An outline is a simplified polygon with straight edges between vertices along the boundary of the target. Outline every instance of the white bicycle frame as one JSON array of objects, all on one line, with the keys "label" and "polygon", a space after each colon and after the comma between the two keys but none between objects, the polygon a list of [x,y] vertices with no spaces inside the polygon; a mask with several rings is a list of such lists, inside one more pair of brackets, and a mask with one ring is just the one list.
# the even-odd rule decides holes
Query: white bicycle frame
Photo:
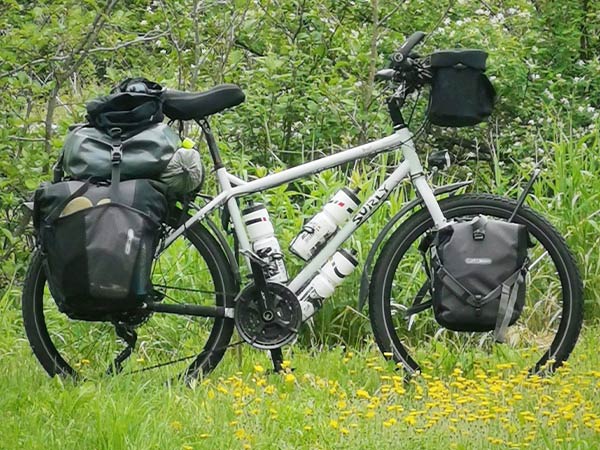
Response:
[{"label": "white bicycle frame", "polygon": [[[346,225],[341,228],[309,263],[286,286],[298,296],[303,287],[314,277],[317,272],[358,227],[366,221],[383,203],[402,180],[409,176],[416,190],[421,197],[437,228],[443,227],[447,223],[432,190],[428,184],[414,146],[411,132],[404,126],[390,136],[297,166],[259,179],[248,182],[228,173],[225,167],[218,168],[216,172],[219,184],[221,189],[220,193],[177,229],[170,234],[166,240],[163,249],[167,247],[193,224],[204,219],[207,215],[223,205],[228,208],[241,251],[252,251],[236,198],[266,190],[345,163],[400,148],[405,159],[361,206]],[[248,265],[251,261],[246,257]]]}]

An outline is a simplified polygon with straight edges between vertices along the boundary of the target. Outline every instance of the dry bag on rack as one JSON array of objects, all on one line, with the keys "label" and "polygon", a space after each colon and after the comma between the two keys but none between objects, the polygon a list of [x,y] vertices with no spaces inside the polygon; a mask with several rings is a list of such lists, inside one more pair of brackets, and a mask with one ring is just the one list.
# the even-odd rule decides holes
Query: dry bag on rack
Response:
[{"label": "dry bag on rack", "polygon": [[[179,137],[167,124],[159,123],[150,126],[132,135],[125,134],[122,138],[123,154],[121,165],[121,179],[150,178],[158,179],[167,167],[179,145]],[[110,135],[106,132],[100,129],[85,125],[74,128],[68,135],[63,146],[62,167],[66,175],[74,179],[86,179],[92,177],[98,179],[111,179],[111,155],[112,143]]]},{"label": "dry bag on rack", "polygon": [[527,254],[529,242],[528,232],[524,225],[489,219],[484,216],[479,216],[470,221],[453,223],[443,228],[435,234],[430,248],[431,259],[432,302],[435,317],[439,324],[451,330],[460,331],[494,331],[497,340],[502,342],[508,327],[517,321],[523,310],[526,289],[525,278],[528,262]]},{"label": "dry bag on rack", "polygon": [[150,277],[153,259],[161,233],[161,224],[166,218],[168,208],[162,183],[145,179],[120,181],[118,172],[120,147],[112,151],[113,170],[111,182],[69,181],[43,185],[36,191],[34,198],[34,223],[39,245],[45,257],[45,271],[51,293],[60,310],[72,318],[84,320],[112,320],[120,314],[135,310],[151,291]]},{"label": "dry bag on rack", "polygon": [[429,103],[427,114],[430,122],[434,125],[452,127],[472,126],[486,120],[492,112],[496,93],[490,81],[485,73],[487,53],[480,50],[445,50],[430,54],[430,64],[432,72],[432,79]]}]

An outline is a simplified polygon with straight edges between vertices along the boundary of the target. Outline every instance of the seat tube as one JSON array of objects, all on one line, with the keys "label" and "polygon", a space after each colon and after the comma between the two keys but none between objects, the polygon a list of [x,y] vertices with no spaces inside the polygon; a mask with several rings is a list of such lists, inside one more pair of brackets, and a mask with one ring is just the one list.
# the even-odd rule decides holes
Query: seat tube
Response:
[{"label": "seat tube", "polygon": [[[240,250],[251,250],[251,246],[244,225],[239,206],[235,198],[231,197],[226,203],[230,216],[232,222],[234,227],[234,231],[239,242]],[[220,167],[216,172],[219,183],[223,192],[231,191],[231,183],[227,171],[224,167]],[[249,264],[248,258],[245,258],[248,264]]]},{"label": "seat tube", "polygon": [[411,180],[418,193],[421,197],[433,220],[435,225],[439,228],[444,226],[447,222],[445,217],[425,176],[412,139],[412,135],[406,127],[397,132],[402,133],[403,143],[402,148],[405,160],[409,163]]}]

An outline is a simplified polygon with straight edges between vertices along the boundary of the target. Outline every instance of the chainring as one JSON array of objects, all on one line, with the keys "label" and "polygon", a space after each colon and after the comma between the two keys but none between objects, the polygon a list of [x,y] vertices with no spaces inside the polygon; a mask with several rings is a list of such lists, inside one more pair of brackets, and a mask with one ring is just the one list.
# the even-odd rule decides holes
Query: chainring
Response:
[{"label": "chainring", "polygon": [[259,349],[270,350],[278,348],[292,342],[296,337],[302,322],[302,310],[296,295],[284,285],[278,283],[268,282],[267,289],[274,298],[274,317],[270,320],[265,320],[259,309],[260,290],[253,284],[248,285],[241,292],[235,305],[234,319],[237,330],[242,339],[254,347]]}]

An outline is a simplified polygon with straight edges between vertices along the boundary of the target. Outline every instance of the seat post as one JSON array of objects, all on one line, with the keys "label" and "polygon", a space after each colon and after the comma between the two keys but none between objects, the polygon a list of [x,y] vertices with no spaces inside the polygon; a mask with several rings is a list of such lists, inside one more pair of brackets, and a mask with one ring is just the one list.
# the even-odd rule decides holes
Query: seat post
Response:
[{"label": "seat post", "polygon": [[223,165],[218,147],[208,121],[205,117],[196,121],[201,128],[205,136],[210,154],[213,160],[214,165],[216,171],[224,166]]}]

